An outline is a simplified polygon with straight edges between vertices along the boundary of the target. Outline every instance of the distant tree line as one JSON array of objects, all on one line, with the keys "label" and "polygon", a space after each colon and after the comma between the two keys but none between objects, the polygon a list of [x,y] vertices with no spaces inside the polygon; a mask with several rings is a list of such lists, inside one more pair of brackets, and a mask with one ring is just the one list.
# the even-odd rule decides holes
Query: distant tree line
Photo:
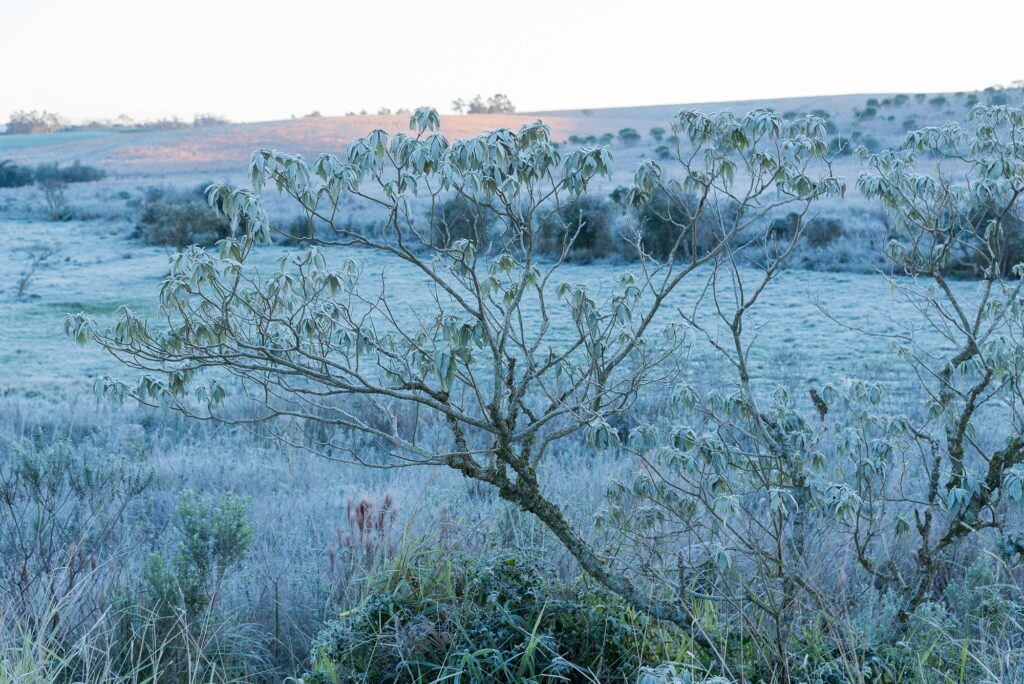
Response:
[{"label": "distant tree line", "polygon": [[206,127],[231,123],[227,118],[214,114],[206,113],[196,114],[191,124],[176,117],[147,121],[136,121],[123,114],[112,120],[94,120],[78,125],[70,124],[59,114],[43,110],[22,110],[12,113],[6,125],[6,134],[38,134],[68,131],[91,130],[129,130],[133,131],[162,130],[191,127]]},{"label": "distant tree line", "polygon": [[455,112],[460,114],[464,113],[469,114],[496,113],[514,113],[517,109],[506,94],[496,93],[485,101],[479,94],[467,102],[460,98],[452,101],[452,107]]}]

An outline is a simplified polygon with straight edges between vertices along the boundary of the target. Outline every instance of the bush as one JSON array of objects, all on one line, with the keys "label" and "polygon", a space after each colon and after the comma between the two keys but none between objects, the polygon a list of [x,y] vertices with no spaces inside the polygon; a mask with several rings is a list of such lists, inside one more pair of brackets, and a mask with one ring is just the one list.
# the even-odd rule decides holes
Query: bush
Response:
[{"label": "bush", "polygon": [[478,250],[485,249],[489,246],[491,238],[491,230],[496,218],[493,211],[457,193],[436,206],[430,217],[430,243],[438,247],[450,247],[459,240],[466,239],[474,243]]},{"label": "bush", "polygon": [[9,160],[0,162],[0,187],[20,187],[36,183],[43,184],[52,183],[61,184],[98,181],[106,176],[106,172],[93,166],[84,165],[76,160],[71,166],[61,168],[59,163],[41,164],[34,168],[17,164]]},{"label": "bush", "polygon": [[[952,255],[947,264],[946,273],[958,277],[969,277],[973,278],[982,276],[986,267],[992,262],[1000,277],[1011,277],[1015,265],[1024,263],[1024,221],[1018,212],[1011,212],[1002,217],[1000,224],[1000,233],[989,242],[983,237],[997,214],[989,208],[977,208],[967,216],[971,227],[958,242],[959,250]],[[988,251],[994,248],[997,253],[994,258]]]},{"label": "bush", "polygon": [[618,138],[620,142],[627,146],[635,146],[641,139],[640,135],[634,128],[622,128],[618,133]]},{"label": "bush", "polygon": [[945,96],[940,95],[929,99],[929,104],[935,107],[940,107],[946,105],[948,101]]},{"label": "bush", "polygon": [[77,160],[68,167],[61,168],[59,163],[43,164],[36,167],[34,176],[37,183],[53,182],[62,183],[94,182],[103,179],[107,173],[101,169],[91,166],[82,164]]},{"label": "bush", "polygon": [[[843,234],[842,222],[835,218],[815,217],[803,223],[802,227],[804,238],[810,246],[817,248],[825,247],[833,242]],[[766,232],[766,240],[790,241],[794,236],[801,218],[797,213],[790,213],[783,217],[777,218],[771,221]]]},{"label": "bush", "polygon": [[660,142],[664,138],[666,131],[663,127],[659,127],[655,126],[657,127],[653,127],[648,131],[653,139]]},{"label": "bush", "polygon": [[654,151],[656,155],[659,160],[668,160],[672,159],[674,155],[670,147],[663,144],[656,147]]},{"label": "bush", "polygon": [[804,233],[807,243],[811,246],[817,248],[822,248],[831,244],[842,236],[844,232],[842,224],[839,219],[832,217],[817,217],[808,221],[804,228]]},{"label": "bush", "polygon": [[[638,214],[643,249],[655,259],[667,259],[678,241],[677,258],[691,258],[695,247],[698,254],[703,254],[714,245],[721,231],[715,211],[705,211],[695,220],[698,210],[697,196],[672,194],[659,188],[640,208]],[[722,218],[728,221],[728,214],[733,210],[729,207]]]},{"label": "bush", "polygon": [[30,185],[34,182],[34,175],[33,171],[30,167],[19,165],[9,160],[0,161],[0,188],[15,188]]},{"label": "bush", "polygon": [[845,136],[835,136],[828,141],[828,154],[831,156],[847,156],[852,154],[853,150],[853,143],[849,137]]},{"label": "bush", "polygon": [[567,260],[584,262],[611,255],[615,250],[615,204],[599,197],[585,196],[574,202],[567,204],[546,218],[541,233],[541,251],[554,256],[561,256],[566,247],[568,239],[572,239],[572,244],[565,255]]},{"label": "bush", "polygon": [[481,560],[469,557],[407,564],[376,580],[362,606],[328,625],[315,639],[310,652],[311,669],[302,679],[309,684],[352,682],[433,681],[444,680],[482,682],[573,681],[632,682],[642,666],[663,662],[683,655],[675,652],[686,642],[679,631],[633,611],[612,596],[590,590],[581,584],[561,585],[550,571],[531,560],[513,555],[502,555]]},{"label": "bush", "polygon": [[206,201],[202,188],[191,191],[184,191],[166,188],[150,188],[145,193],[141,207],[142,211],[136,229],[136,236],[151,244],[172,246],[179,249],[194,244],[207,244],[228,236],[230,232],[230,222],[217,211],[211,208]]}]

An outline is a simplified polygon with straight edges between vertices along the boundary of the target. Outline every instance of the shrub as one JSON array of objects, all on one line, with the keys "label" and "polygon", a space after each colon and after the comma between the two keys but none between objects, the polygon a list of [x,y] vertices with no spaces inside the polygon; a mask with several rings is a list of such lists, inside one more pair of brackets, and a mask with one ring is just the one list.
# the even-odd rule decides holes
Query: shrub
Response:
[{"label": "shrub", "polygon": [[878,98],[870,98],[866,100],[866,107],[876,108],[880,105]]},{"label": "shrub", "polygon": [[497,218],[493,211],[461,194],[455,194],[435,206],[430,217],[430,243],[436,247],[449,248],[460,240],[469,240],[480,250],[485,249],[490,245],[492,228]]},{"label": "shrub", "polygon": [[183,248],[192,244],[207,244],[230,235],[230,223],[221,213],[210,207],[205,198],[202,188],[191,191],[185,191],[166,188],[151,188],[146,191],[141,204],[141,212],[136,229],[136,235],[148,243]]},{"label": "shrub", "polygon": [[656,126],[651,128],[649,132],[653,139],[660,142],[664,138],[666,131],[663,127]]},{"label": "shrub", "polygon": [[36,183],[54,182],[65,183],[95,182],[106,177],[106,172],[101,169],[91,166],[82,164],[77,160],[70,166],[61,168],[59,163],[43,164],[37,166],[34,175]]},{"label": "shrub", "polygon": [[866,107],[860,110],[855,110],[855,114],[857,118],[862,119],[869,119],[874,118],[877,114],[877,109],[874,107]]},{"label": "shrub", "polygon": [[903,130],[909,132],[917,129],[917,123],[916,119],[912,117],[908,117],[902,122],[902,126]]},{"label": "shrub", "polygon": [[[225,578],[242,564],[253,541],[253,529],[248,520],[249,500],[226,493],[216,500],[199,498],[190,490],[179,496],[172,524],[173,535],[178,539],[172,556],[151,554],[142,570],[142,594],[136,597],[131,589],[119,599],[123,604],[116,613],[116,637],[127,649],[116,656],[123,660],[114,664],[118,669],[144,675],[151,681],[167,682],[182,681],[197,667],[210,682],[212,675],[251,668],[252,662],[238,662],[241,652],[214,618]],[[258,662],[262,655],[250,651],[247,658]]]},{"label": "shrub", "polygon": [[935,107],[940,107],[945,105],[949,102],[945,96],[939,95],[928,100],[929,104]]},{"label": "shrub", "polygon": [[620,142],[627,146],[635,146],[641,140],[641,136],[634,128],[626,128],[620,129],[617,136]]},{"label": "shrub", "polygon": [[815,217],[807,222],[804,228],[805,239],[810,246],[817,248],[822,248],[828,246],[842,236],[844,231],[840,220],[833,217]]},{"label": "shrub", "polygon": [[672,149],[667,145],[662,144],[656,147],[654,151],[656,155],[659,160],[668,160],[672,159],[674,155]]},{"label": "shrub", "polygon": [[615,226],[615,205],[604,198],[586,196],[567,204],[545,218],[541,233],[541,248],[545,253],[559,257],[564,253],[567,260],[584,262],[611,255],[616,247],[614,238]]},{"label": "shrub", "polygon": [[189,616],[199,616],[216,602],[225,575],[242,562],[252,542],[253,530],[247,519],[249,500],[226,493],[215,503],[208,499],[200,499],[192,491],[186,491],[179,497],[174,525],[179,540],[175,554],[171,559],[155,554],[150,557],[145,570],[145,583],[149,605],[157,614],[173,617],[180,608]]},{"label": "shrub", "polygon": [[375,580],[363,605],[329,624],[315,639],[310,653],[311,669],[302,679],[310,684],[336,684],[346,682],[435,681],[520,682],[556,680],[618,682],[633,682],[640,667],[680,657],[676,651],[684,641],[680,632],[631,610],[614,597],[579,584],[560,584],[549,569],[521,556],[507,554],[479,559],[470,557],[406,564]]},{"label": "shrub", "polygon": [[828,154],[831,156],[847,156],[853,154],[853,142],[848,136],[835,136],[828,141]]},{"label": "shrub", "polygon": [[[809,245],[816,248],[824,247],[832,243],[843,234],[842,223],[836,218],[816,217],[803,222],[802,231],[804,238]],[[797,213],[789,213],[784,217],[780,217],[771,221],[766,232],[766,238],[771,240],[788,241],[794,237],[801,219]]]},{"label": "shrub", "polygon": [[599,144],[605,145],[610,144],[615,138],[614,134],[610,133],[605,133],[600,136],[598,140]]},{"label": "shrub", "polygon": [[695,195],[673,193],[665,189],[657,189],[639,209],[638,218],[642,248],[652,257],[661,260],[668,258],[675,248],[677,258],[688,259],[705,254],[716,242],[722,233],[721,223],[729,221],[734,211],[733,207],[727,204],[710,211],[698,211],[698,199]]},{"label": "shrub", "polygon": [[64,193],[66,186],[64,182],[53,180],[48,180],[40,183],[40,187],[42,188],[47,215],[52,221],[62,221],[70,219],[72,215],[71,210]]},{"label": "shrub", "polygon": [[59,163],[40,164],[34,169],[6,160],[0,163],[0,187],[20,187],[32,184],[58,183],[62,184],[84,182],[91,182],[99,180],[106,176],[106,172],[93,166],[83,165],[77,160],[70,166],[61,168]]},{"label": "shrub", "polygon": [[0,188],[15,188],[30,185],[34,182],[34,175],[33,171],[30,167],[19,165],[9,160],[0,161]]},{"label": "shrub", "polygon": [[949,258],[944,269],[947,273],[956,277],[982,277],[987,267],[993,266],[1000,277],[1011,277],[1015,265],[1024,263],[1024,221],[1021,217],[1020,210],[1009,212],[1002,216],[998,230],[986,238],[986,234],[999,214],[991,207],[977,207],[966,215],[967,226],[957,244],[958,249]]}]

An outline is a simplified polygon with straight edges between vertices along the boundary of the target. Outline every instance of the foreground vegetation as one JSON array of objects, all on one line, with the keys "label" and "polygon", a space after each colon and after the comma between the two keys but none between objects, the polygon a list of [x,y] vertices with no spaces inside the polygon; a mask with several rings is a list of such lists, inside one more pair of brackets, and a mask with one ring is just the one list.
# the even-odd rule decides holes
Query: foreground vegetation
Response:
[{"label": "foreground vegetation", "polygon": [[[176,255],[160,291],[158,318],[120,310],[111,326],[85,313],[67,318],[67,333],[112,352],[137,378],[100,377],[95,390],[131,408],[127,415],[147,423],[140,439],[122,440],[124,425],[76,434],[10,417],[0,496],[7,510],[0,536],[6,554],[2,677],[21,679],[220,681],[301,675],[309,681],[1014,682],[1023,677],[1021,573],[1024,452],[1020,412],[1024,325],[1017,246],[1024,181],[1024,109],[975,107],[968,131],[956,126],[911,131],[900,149],[866,150],[856,191],[883,206],[892,227],[881,257],[896,274],[890,285],[917,318],[886,337],[907,384],[841,376],[799,385],[758,373],[759,340],[751,318],[804,243],[828,243],[839,229],[817,207],[848,192],[833,170],[827,121],[760,110],[741,117],[682,111],[660,135],[671,144],[665,163],[643,162],[614,205],[640,220],[632,232],[603,234],[591,188],[613,163],[606,147],[558,149],[542,124],[449,143],[433,110],[416,110],[408,136],[376,132],[352,145],[345,160],[327,154],[313,162],[266,149],[253,155],[251,191],[213,184],[207,193],[214,221],[227,215],[233,237]],[[233,453],[269,450],[318,479],[373,477],[371,492],[308,502],[254,497],[203,482]],[[365,279],[359,258],[332,265],[319,247],[301,250],[269,272],[258,266],[261,247],[276,232],[291,241],[380,253],[422,275],[431,304],[408,316],[387,285]],[[179,495],[152,474],[171,438],[199,451],[205,472]],[[630,271],[616,281],[587,286],[566,265],[610,244],[630,257]],[[162,224],[174,197],[159,192],[148,197],[141,237],[182,245],[195,240]],[[305,218],[284,230],[267,216],[261,191],[271,184],[298,203]],[[290,507],[343,523],[331,531],[312,523],[316,561],[282,520]],[[354,202],[376,207],[387,219],[372,231],[340,219]],[[414,493],[426,477],[437,479],[417,506]],[[399,494],[380,493],[385,478],[403,485]]]}]

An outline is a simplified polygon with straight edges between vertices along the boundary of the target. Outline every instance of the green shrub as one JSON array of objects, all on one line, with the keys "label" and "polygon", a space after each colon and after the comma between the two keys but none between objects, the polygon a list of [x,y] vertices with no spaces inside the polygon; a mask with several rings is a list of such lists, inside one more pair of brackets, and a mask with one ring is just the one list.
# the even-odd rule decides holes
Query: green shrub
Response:
[{"label": "green shrub", "polygon": [[234,639],[244,639],[239,632],[233,632],[216,609],[225,578],[244,562],[253,539],[253,529],[248,520],[249,500],[226,493],[215,501],[197,497],[192,491],[185,491],[179,497],[171,525],[176,544],[170,556],[155,553],[149,556],[141,572],[141,592],[134,586],[126,587],[115,600],[114,616],[116,620],[113,638],[122,648],[112,650],[115,669],[153,682],[206,681],[241,681],[263,658],[260,645],[234,643]]},{"label": "green shrub", "polygon": [[176,552],[171,559],[155,554],[150,557],[145,568],[144,578],[149,606],[159,615],[175,615],[178,610],[183,610],[187,616],[198,616],[214,604],[226,573],[241,564],[252,542],[253,530],[247,519],[249,500],[226,493],[215,503],[208,499],[200,499],[192,491],[185,491],[179,498],[174,525],[179,540]]},{"label": "green shrub", "polygon": [[804,228],[805,239],[810,246],[817,248],[822,248],[831,244],[842,236],[844,232],[842,224],[839,219],[832,217],[815,217],[807,222]]},{"label": "green shrub", "polygon": [[[1010,277],[1016,264],[1024,263],[1024,219],[1020,216],[1020,211],[1007,213],[999,223],[1000,230],[987,241],[984,236],[997,215],[993,210],[986,208],[976,208],[968,217],[971,228],[958,242],[959,249],[953,253],[947,263],[947,273],[959,277],[980,277],[991,262],[1001,277]],[[994,254],[990,254],[988,250],[993,250]]]},{"label": "green shrub", "polygon": [[36,183],[42,183],[48,182],[61,183],[95,182],[102,179],[106,176],[106,172],[93,166],[85,165],[76,160],[68,167],[60,167],[59,163],[43,164],[37,166],[34,175]]},{"label": "green shrub", "polygon": [[655,154],[659,160],[669,160],[673,158],[673,153],[670,147],[667,145],[662,144],[655,148]]},{"label": "green shrub", "polygon": [[660,142],[664,137],[667,131],[662,127],[656,127],[651,128],[649,132],[653,139]]},{"label": "green shrub", "polygon": [[460,194],[456,194],[435,206],[430,217],[430,240],[432,245],[439,247],[450,247],[459,240],[469,240],[475,244],[478,250],[488,248],[492,237],[491,233],[496,217],[493,211]]},{"label": "green shrub", "polygon": [[828,154],[831,156],[847,156],[852,154],[854,146],[852,140],[846,136],[835,136],[828,141]]},{"label": "green shrub", "polygon": [[[616,247],[614,238],[616,205],[600,197],[585,196],[574,202],[567,204],[546,218],[541,233],[542,251],[552,256],[561,256],[564,250],[567,260],[585,262],[614,254]],[[573,242],[566,252],[565,248],[571,238]]]},{"label": "green shrub", "polygon": [[619,130],[617,137],[621,143],[627,146],[635,146],[641,140],[641,136],[635,129],[627,127]]},{"label": "green shrub", "polygon": [[30,185],[34,182],[34,175],[33,171],[30,167],[19,165],[9,160],[0,161],[0,188],[15,188]]},{"label": "green shrub", "polygon": [[636,613],[611,596],[588,589],[585,585],[558,583],[552,572],[533,561],[511,554],[482,559],[460,557],[431,562],[407,563],[374,581],[363,604],[328,625],[314,640],[310,653],[311,669],[302,679],[309,684],[369,682],[432,682],[436,681],[505,682],[576,681],[633,682],[641,666],[672,660],[685,642],[680,631]]},{"label": "green shrub", "polygon": [[41,184],[62,184],[99,181],[106,176],[106,172],[93,166],[85,165],[76,160],[71,166],[61,167],[58,163],[41,164],[34,168],[17,164],[9,160],[0,162],[0,187],[20,187],[36,183]]},{"label": "green shrub", "polygon": [[698,254],[703,254],[714,244],[721,232],[719,218],[728,222],[732,206],[722,207],[721,217],[717,208],[698,212],[698,200],[695,196],[672,194],[661,188],[652,193],[651,198],[640,207],[638,214],[642,244],[645,251],[656,259],[666,259],[675,247],[677,258],[691,258],[695,249]]},{"label": "green shrub", "polygon": [[929,104],[935,107],[940,107],[946,105],[948,101],[945,96],[939,95],[928,100]]},{"label": "green shrub", "polygon": [[193,244],[207,244],[230,235],[230,225],[227,219],[207,203],[201,187],[191,192],[166,188],[151,188],[146,191],[141,204],[141,212],[136,229],[136,235],[148,243],[183,248]]}]

